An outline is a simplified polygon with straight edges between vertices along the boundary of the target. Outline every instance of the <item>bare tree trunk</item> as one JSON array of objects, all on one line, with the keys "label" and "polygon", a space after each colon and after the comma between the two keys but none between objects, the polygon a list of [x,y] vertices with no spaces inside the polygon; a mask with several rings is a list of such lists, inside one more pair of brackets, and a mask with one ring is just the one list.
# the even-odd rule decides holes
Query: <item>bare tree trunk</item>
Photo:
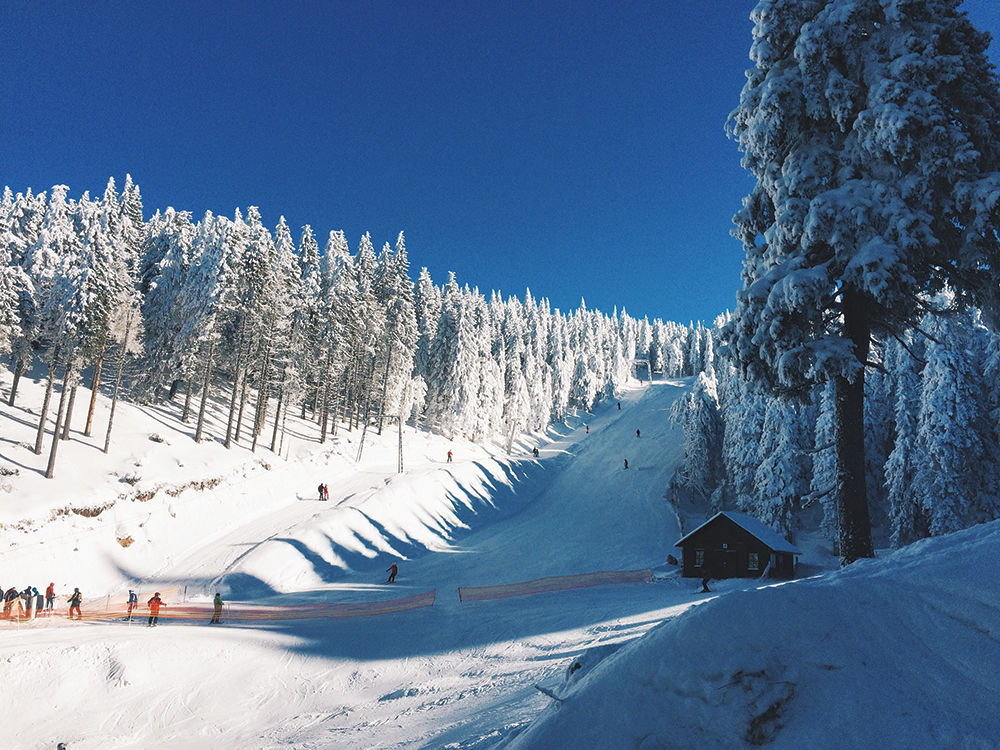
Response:
[{"label": "bare tree trunk", "polygon": [[241,436],[243,416],[247,397],[248,383],[251,376],[249,362],[244,369],[242,385],[240,390],[240,394],[238,414],[235,432],[234,442],[238,443]]},{"label": "bare tree trunk", "polygon": [[378,435],[382,434],[383,423],[386,399],[387,397],[387,387],[393,350],[391,344],[387,354],[387,362],[383,380],[383,387],[382,396],[379,409],[379,414]]},{"label": "bare tree trunk", "polygon": [[199,416],[195,436],[195,441],[200,443],[202,439],[206,407],[210,386],[212,366],[214,357],[215,344],[214,339],[211,343],[205,372],[202,396],[199,412]]},{"label": "bare tree trunk", "polygon": [[92,433],[93,419],[96,404],[96,400],[100,384],[102,370],[108,337],[108,333],[106,329],[103,334],[98,358],[95,364],[94,374],[91,385],[91,395],[85,427],[84,435],[90,437]]},{"label": "bare tree trunk", "polygon": [[275,452],[275,448],[279,429],[279,423],[283,414],[282,410],[284,393],[284,386],[282,382],[282,385],[279,389],[271,441],[270,446],[271,453]]},{"label": "bare tree trunk", "polygon": [[45,425],[55,377],[55,372],[58,360],[59,352],[59,347],[57,347],[53,355],[51,364],[49,370],[49,375],[43,402],[34,451],[36,455],[41,455],[45,429]]},{"label": "bare tree trunk", "polygon": [[14,407],[15,397],[20,378],[27,368],[26,360],[21,357],[17,357],[14,361],[12,371],[13,369],[13,379],[9,398],[8,402],[8,406]]},{"label": "bare tree trunk", "polygon": [[181,422],[186,423],[189,416],[192,397],[192,389],[190,376],[185,379],[185,399]]},{"label": "bare tree trunk", "polygon": [[269,384],[271,361],[271,343],[269,334],[268,342],[265,348],[264,360],[260,382],[258,388],[257,401],[252,432],[253,438],[251,449],[255,453],[256,444],[265,422],[270,390]]},{"label": "bare tree trunk", "polygon": [[[70,393],[65,416],[65,421],[62,433],[62,439],[65,440],[69,439],[71,416],[74,408],[77,389],[77,385],[74,383],[70,388]],[[64,389],[66,386],[64,382]]]},{"label": "bare tree trunk", "polygon": [[72,366],[68,361],[64,369],[63,386],[60,398],[55,427],[53,433],[48,463],[45,475],[47,479],[53,478],[56,460],[58,444],[60,440],[60,429],[66,406],[67,390],[72,390],[69,384],[71,378]]},{"label": "bare tree trunk", "polygon": [[[329,390],[332,377],[331,367],[332,367],[333,352],[332,348],[327,354],[324,370],[324,376],[322,384],[323,390],[321,400],[317,405],[321,413],[320,419],[321,431],[321,444],[325,443],[326,438],[329,412]],[[336,415],[334,415],[334,429],[336,425]]]},{"label": "bare tree trunk", "polygon": [[855,355],[863,365],[853,383],[842,376],[835,377],[836,504],[838,515],[841,564],[847,565],[859,559],[874,557],[866,485],[865,456],[864,403],[865,368],[870,345],[870,325],[864,296],[850,285],[844,285],[842,306],[845,334],[854,344]]},{"label": "bare tree trunk", "polygon": [[129,339],[131,331],[132,317],[132,313],[129,313],[126,323],[125,335],[122,344],[122,351],[118,366],[113,394],[104,450],[105,455],[109,452],[110,441],[112,432],[113,421],[122,377],[126,358]]},{"label": "bare tree trunk", "polygon": [[244,316],[238,345],[238,356],[232,391],[230,409],[225,442],[225,446],[227,449],[231,448],[232,440],[232,432],[235,413],[235,408],[237,395],[242,369],[243,347],[247,321],[246,316]]}]

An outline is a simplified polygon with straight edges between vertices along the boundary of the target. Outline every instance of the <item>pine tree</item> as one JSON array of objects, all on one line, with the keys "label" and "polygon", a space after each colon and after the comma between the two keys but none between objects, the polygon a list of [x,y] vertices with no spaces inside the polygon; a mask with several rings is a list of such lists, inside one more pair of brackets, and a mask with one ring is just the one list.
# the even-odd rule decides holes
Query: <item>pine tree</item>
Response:
[{"label": "pine tree", "polygon": [[837,498],[842,562],[873,555],[867,501],[864,448],[864,392],[871,337],[899,334],[920,318],[926,306],[924,294],[952,285],[957,306],[994,296],[1000,264],[1000,241],[987,227],[996,218],[1000,196],[1000,96],[996,74],[984,53],[990,38],[976,31],[957,7],[960,0],[763,0],[751,14],[755,25],[748,80],[729,126],[758,182],[734,220],[747,255],[731,337],[734,352],[747,372],[779,389],[805,389],[810,383],[833,380],[836,391]]}]

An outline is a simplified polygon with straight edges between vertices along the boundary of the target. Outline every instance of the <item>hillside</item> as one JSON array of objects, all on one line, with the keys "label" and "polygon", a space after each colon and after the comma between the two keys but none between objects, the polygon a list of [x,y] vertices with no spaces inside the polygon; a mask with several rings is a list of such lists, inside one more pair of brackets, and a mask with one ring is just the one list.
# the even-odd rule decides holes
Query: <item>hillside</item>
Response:
[{"label": "hillside", "polygon": [[[4,586],[55,583],[63,590],[83,589],[85,623],[47,616],[31,622],[0,622],[0,658],[6,666],[0,700],[16,718],[9,738],[17,747],[122,748],[363,748],[744,747],[760,741],[777,747],[816,746],[816,737],[878,738],[877,747],[988,747],[997,732],[997,615],[996,523],[927,543],[836,573],[761,589],[752,581],[722,581],[707,595],[662,562],[680,533],[679,519],[663,495],[681,456],[680,437],[666,417],[686,382],[634,385],[615,402],[517,442],[510,456],[500,445],[481,447],[407,427],[403,435],[404,472],[397,473],[398,434],[368,430],[359,461],[360,432],[344,432],[320,446],[310,423],[291,419],[281,456],[242,445],[229,451],[216,441],[196,445],[171,404],[158,409],[121,406],[111,456],[101,453],[107,405],[100,399],[94,439],[77,434],[60,445],[56,478],[43,479],[44,458],[33,455],[33,409],[43,384],[27,382],[13,411],[5,406],[0,465],[19,471],[3,478],[0,572]],[[555,576],[653,567],[656,580],[461,603],[457,590]],[[121,605],[129,588],[166,593],[166,617],[157,628],[118,619],[102,619],[102,608]],[[371,617],[312,617],[335,603],[370,604],[434,591],[434,606]],[[217,590],[228,603],[221,627],[207,625],[208,602]],[[821,570],[834,562],[806,538],[806,570]],[[382,586],[392,561],[401,569],[393,586]],[[682,502],[689,523],[705,510]],[[330,502],[316,499],[319,482],[329,484]],[[217,411],[209,434],[225,434]]]}]

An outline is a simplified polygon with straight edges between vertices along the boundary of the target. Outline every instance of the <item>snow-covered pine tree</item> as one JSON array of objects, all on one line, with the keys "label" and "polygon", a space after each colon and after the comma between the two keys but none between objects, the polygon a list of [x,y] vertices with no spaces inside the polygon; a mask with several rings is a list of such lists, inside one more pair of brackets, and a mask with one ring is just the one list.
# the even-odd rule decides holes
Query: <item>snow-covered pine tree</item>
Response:
[{"label": "snow-covered pine tree", "polygon": [[731,335],[732,349],[750,375],[783,390],[832,379],[836,389],[837,494],[841,560],[846,564],[873,554],[868,512],[864,454],[864,382],[871,336],[900,333],[923,314],[925,294],[952,285],[959,304],[993,295],[1000,269],[1000,241],[988,225],[995,225],[1000,199],[1000,97],[996,73],[984,53],[990,38],[975,30],[953,0],[762,0],[750,16],[755,24],[748,80],[728,124],[758,182],[734,220],[747,255]]},{"label": "snow-covered pine tree", "polygon": [[909,331],[898,339],[891,339],[886,346],[885,367],[894,381],[893,424],[893,447],[887,459],[885,470],[891,545],[896,549],[930,535],[929,523],[920,498],[915,491],[914,482],[920,459],[918,447],[918,424],[920,409],[920,371],[923,365],[923,351],[924,337]]},{"label": "snow-covered pine tree", "polygon": [[977,375],[982,369],[981,352],[976,351],[975,333],[970,315],[962,319],[928,318],[923,327],[934,338],[926,343],[926,362],[922,375],[918,429],[916,470],[911,490],[921,504],[931,535],[945,534],[995,518],[999,507],[995,493],[996,447],[989,442],[992,435],[982,379]]},{"label": "snow-covered pine tree", "polygon": [[722,477],[722,450],[723,430],[717,390],[718,386],[714,373],[701,372],[697,376],[688,397],[676,400],[671,410],[672,421],[682,427],[684,439],[684,460],[680,484],[707,499],[711,496]]}]

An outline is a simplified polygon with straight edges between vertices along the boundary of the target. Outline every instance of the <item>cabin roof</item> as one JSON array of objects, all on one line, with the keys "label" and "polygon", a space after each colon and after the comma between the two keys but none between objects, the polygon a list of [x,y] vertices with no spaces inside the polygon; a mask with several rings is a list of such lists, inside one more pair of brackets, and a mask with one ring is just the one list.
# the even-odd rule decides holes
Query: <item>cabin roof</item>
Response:
[{"label": "cabin roof", "polygon": [[720,516],[724,516],[755,537],[772,550],[776,552],[784,552],[801,556],[802,552],[772,529],[754,517],[744,514],[727,511],[722,511],[717,514],[680,539],[675,545],[679,547],[704,528],[717,520]]}]

